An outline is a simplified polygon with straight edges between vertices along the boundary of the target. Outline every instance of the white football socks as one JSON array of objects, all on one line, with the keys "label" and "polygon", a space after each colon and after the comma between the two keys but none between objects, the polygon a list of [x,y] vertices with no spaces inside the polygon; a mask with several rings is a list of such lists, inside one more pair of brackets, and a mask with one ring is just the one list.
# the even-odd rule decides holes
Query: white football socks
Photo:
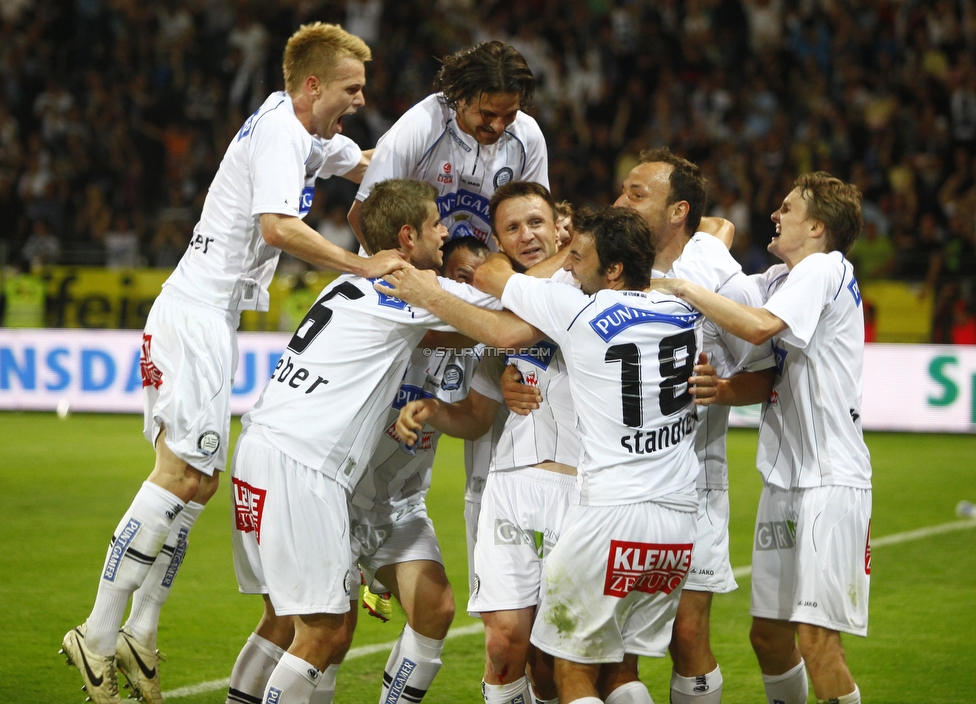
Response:
[{"label": "white football socks", "polygon": [[140,587],[159,553],[175,519],[184,509],[184,504],[176,495],[146,480],[142,485],[115,531],[107,553],[93,609],[87,621],[86,646],[99,655],[111,655],[115,653],[115,643],[129,597]]},{"label": "white football socks", "polygon": [[239,654],[232,671],[228,693],[225,704],[259,704],[270,677],[282,655],[285,651],[270,641],[252,633]]},{"label": "white football socks", "polygon": [[818,704],[861,704],[861,699],[859,689],[855,684],[855,689],[852,693],[839,697],[826,700],[818,700]]},{"label": "white football socks", "polygon": [[773,676],[762,674],[768,704],[774,704],[779,701],[783,704],[806,704],[808,697],[808,682],[805,667],[805,662],[801,659],[800,663],[789,671],[780,675]]},{"label": "white football socks", "polygon": [[263,704],[278,704],[282,702],[308,704],[322,674],[316,667],[292,654],[285,651],[270,677],[262,699]]},{"label": "white football socks", "polygon": [[653,704],[652,697],[643,682],[635,681],[622,685],[611,692],[606,699],[606,704]]},{"label": "white football socks", "polygon": [[682,677],[672,670],[670,704],[720,704],[723,679],[718,665],[712,672],[695,677]]},{"label": "white football socks", "polygon": [[309,700],[309,704],[333,704],[333,700],[335,695],[337,674],[340,664],[336,663],[331,665],[324,671],[319,679],[319,683]]},{"label": "white football socks", "polygon": [[528,704],[532,701],[528,679],[525,675],[510,684],[492,685],[482,681],[482,692],[486,704]]},{"label": "white football socks", "polygon": [[443,649],[444,641],[429,638],[417,633],[407,624],[392,651],[385,668],[380,704],[395,704],[400,701],[419,702],[425,695],[442,664],[440,657]]},{"label": "white football socks", "polygon": [[179,517],[173,521],[170,531],[160,551],[142,584],[134,593],[132,599],[132,609],[124,627],[137,641],[154,650],[156,646],[156,637],[161,608],[168,598],[172,584],[183,560],[188,546],[188,534],[204,508],[203,504],[192,501],[187,503]]}]

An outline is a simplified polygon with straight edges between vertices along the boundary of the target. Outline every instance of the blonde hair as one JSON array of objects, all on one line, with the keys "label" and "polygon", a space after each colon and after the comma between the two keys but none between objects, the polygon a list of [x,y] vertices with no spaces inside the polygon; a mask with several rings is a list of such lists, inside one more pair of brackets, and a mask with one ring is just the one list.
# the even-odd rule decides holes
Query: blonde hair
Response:
[{"label": "blonde hair", "polygon": [[362,39],[347,32],[338,25],[316,22],[303,25],[289,38],[284,51],[283,70],[286,92],[296,93],[309,75],[314,75],[324,82],[328,82],[328,75],[340,59],[349,57],[364,62],[371,60],[371,50]]}]

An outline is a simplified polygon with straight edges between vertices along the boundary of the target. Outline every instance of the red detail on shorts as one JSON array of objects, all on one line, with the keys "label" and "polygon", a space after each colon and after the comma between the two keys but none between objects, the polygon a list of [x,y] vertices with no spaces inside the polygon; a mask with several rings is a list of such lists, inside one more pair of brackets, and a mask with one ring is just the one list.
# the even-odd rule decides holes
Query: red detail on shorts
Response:
[{"label": "red detail on shorts", "polygon": [[869,520],[866,543],[865,552],[865,574],[870,576],[871,572],[871,556],[870,535],[871,521]]},{"label": "red detail on shorts", "polygon": [[[430,451],[433,447],[433,441],[437,431],[422,431],[419,435],[418,441],[413,446],[415,450]],[[395,430],[396,424],[395,422],[386,429],[385,433],[388,437],[397,442],[401,442],[403,440]]]},{"label": "red detail on shorts", "polygon": [[140,358],[140,369],[143,387],[154,386],[157,390],[162,383],[162,373],[154,364],[151,359],[151,342],[152,336],[148,334],[144,334]]},{"label": "red detail on shorts", "polygon": [[678,589],[689,571],[693,544],[653,544],[612,540],[610,546],[604,595],[622,598],[634,590],[652,594],[659,592],[669,594]]},{"label": "red detail on shorts", "polygon": [[232,481],[235,506],[235,522],[237,530],[246,533],[255,532],[258,544],[260,544],[260,531],[264,506],[267,490],[256,488],[232,476]]}]

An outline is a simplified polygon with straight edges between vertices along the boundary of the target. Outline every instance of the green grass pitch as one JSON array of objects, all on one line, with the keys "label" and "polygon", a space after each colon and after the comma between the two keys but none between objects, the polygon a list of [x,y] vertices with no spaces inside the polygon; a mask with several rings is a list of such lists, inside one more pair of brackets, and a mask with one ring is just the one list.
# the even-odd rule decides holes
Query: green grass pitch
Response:
[{"label": "green grass pitch", "polygon": [[[141,417],[75,414],[63,422],[52,413],[0,413],[0,540],[0,703],[83,703],[79,675],[56,654],[63,634],[88,616],[110,534],[152,466],[152,451],[141,435]],[[869,638],[845,637],[848,659],[865,701],[873,704],[973,702],[976,698],[976,531],[959,530],[873,548]],[[186,560],[162,616],[158,647],[169,656],[161,669],[164,692],[227,678],[239,649],[260,616],[260,599],[238,595],[231,562],[227,481],[194,528]],[[960,499],[976,500],[976,436],[870,434],[867,439],[875,463],[873,539],[954,521],[954,507]],[[748,642],[749,577],[745,577],[736,593],[715,597],[711,637],[725,680],[723,701],[727,704],[765,702],[757,667]],[[466,571],[462,509],[463,462],[460,442],[447,439],[441,444],[428,506],[439,534],[458,605],[455,629],[476,623],[465,615]],[[752,527],[760,483],[754,468],[755,432],[742,430],[730,435],[733,566],[749,565]],[[477,633],[449,639],[443,655],[444,665],[425,702],[481,702],[480,681],[483,665],[483,637]],[[350,659],[340,670],[336,703],[377,702],[385,652]],[[403,623],[402,611],[385,625],[362,612],[353,648],[395,640]],[[657,704],[668,701],[669,660],[643,660],[642,673]],[[170,699],[185,704],[223,703],[224,689]]]}]

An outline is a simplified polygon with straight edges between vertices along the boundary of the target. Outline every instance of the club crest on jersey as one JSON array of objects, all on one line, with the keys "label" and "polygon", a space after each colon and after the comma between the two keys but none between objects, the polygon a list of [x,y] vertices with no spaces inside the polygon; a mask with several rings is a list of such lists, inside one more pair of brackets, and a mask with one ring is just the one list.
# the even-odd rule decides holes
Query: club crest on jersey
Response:
[{"label": "club crest on jersey", "polygon": [[454,180],[452,173],[452,165],[448,162],[443,162],[440,171],[437,176],[437,183],[452,184]]},{"label": "club crest on jersey", "polygon": [[458,390],[463,382],[463,372],[460,366],[453,364],[449,364],[445,370],[441,382],[441,387],[443,390],[450,391]]},{"label": "club crest on jersey", "polygon": [[636,542],[611,540],[605,582],[604,595],[623,598],[632,591],[638,591],[650,594],[661,592],[670,594],[680,587],[689,570],[691,561],[692,544],[652,544]]},{"label": "club crest on jersey", "polygon": [[511,168],[507,167],[503,167],[494,175],[493,182],[494,188],[497,189],[513,180],[513,172]]},{"label": "club crest on jersey", "polygon": [[[382,306],[394,308],[400,310],[405,310],[408,304],[395,296],[387,294],[377,291],[378,299],[377,303]],[[378,284],[382,287],[390,288],[392,291],[392,286],[381,278],[377,278],[368,280],[373,284]]]},{"label": "club crest on jersey", "polygon": [[220,437],[218,433],[212,430],[204,432],[200,435],[197,442],[197,446],[200,451],[209,457],[211,457],[216,453],[220,446]]},{"label": "club crest on jersey", "polygon": [[523,352],[515,355],[506,355],[506,365],[509,360],[516,359],[525,361],[543,370],[547,370],[554,358],[558,348],[555,344],[545,341],[540,341]]},{"label": "club crest on jersey", "polygon": [[606,343],[625,330],[636,325],[648,323],[662,323],[685,329],[692,328],[702,316],[688,306],[688,314],[674,315],[662,314],[642,308],[635,308],[617,303],[599,314],[589,322],[590,326]]},{"label": "club crest on jersey", "polygon": [[299,216],[304,216],[310,211],[314,196],[314,186],[303,188],[303,190],[300,198],[299,209]]}]

